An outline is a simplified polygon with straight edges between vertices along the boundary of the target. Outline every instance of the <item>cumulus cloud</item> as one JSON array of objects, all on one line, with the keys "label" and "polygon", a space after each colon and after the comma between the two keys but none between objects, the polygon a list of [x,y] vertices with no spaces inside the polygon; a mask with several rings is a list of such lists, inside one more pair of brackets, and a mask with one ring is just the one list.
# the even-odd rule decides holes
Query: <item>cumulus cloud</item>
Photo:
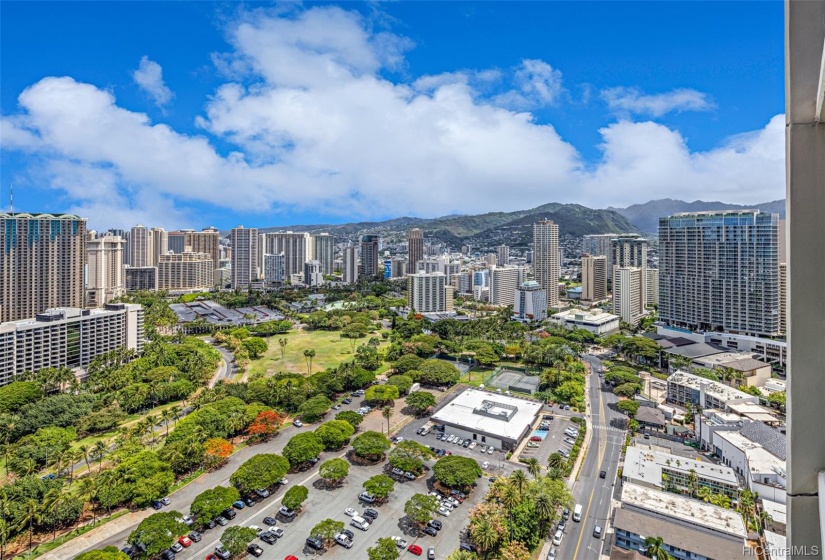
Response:
[{"label": "cumulus cloud", "polygon": [[616,113],[622,115],[632,114],[659,117],[671,112],[698,111],[707,111],[713,109],[715,106],[707,94],[691,89],[676,89],[665,93],[646,95],[637,88],[618,87],[602,90],[601,96],[611,110]]},{"label": "cumulus cloud", "polygon": [[[540,123],[524,108],[496,97],[506,86],[532,107],[555,103],[563,91],[562,74],[543,61],[525,60],[512,70],[463,70],[405,81],[386,78],[386,71],[404,64],[402,53],[412,47],[408,40],[385,32],[375,33],[360,15],[331,6],[283,14],[251,13],[227,31],[232,50],[214,56],[232,75],[206,102],[204,114],[197,119],[198,134],[185,134],[118,105],[112,93],[68,77],[45,77],[19,95],[20,112],[2,119],[3,149],[27,151],[47,178],[43,181],[75,202],[77,211],[103,226],[141,222],[173,227],[187,221],[191,205],[204,203],[242,213],[286,217],[295,210],[357,219],[403,214],[424,216],[520,209],[552,201],[581,203],[594,207],[627,204],[664,196],[722,199],[736,203],[781,197],[784,182],[782,117],[773,118],[764,129],[732,138],[714,151],[692,153],[679,133],[657,123],[621,121],[601,129],[603,158],[589,166],[552,125]],[[226,155],[215,148],[215,138],[236,150]]]},{"label": "cumulus cloud", "polygon": [[173,92],[167,87],[163,80],[162,72],[162,68],[158,63],[151,60],[146,56],[143,56],[140,61],[138,69],[133,72],[133,79],[140,88],[151,97],[155,104],[162,107],[170,102],[174,96]]}]

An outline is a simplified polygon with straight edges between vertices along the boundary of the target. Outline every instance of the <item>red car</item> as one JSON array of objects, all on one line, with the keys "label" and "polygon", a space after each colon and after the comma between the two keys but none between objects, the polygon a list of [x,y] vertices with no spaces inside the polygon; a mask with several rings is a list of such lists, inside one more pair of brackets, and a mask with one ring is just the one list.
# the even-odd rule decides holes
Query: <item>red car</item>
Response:
[{"label": "red car", "polygon": [[416,555],[420,556],[423,552],[422,548],[418,545],[416,544],[412,544],[408,546],[408,551]]},{"label": "red car", "polygon": [[542,441],[542,438],[539,436],[532,436],[530,439],[530,441],[533,441],[538,442]]},{"label": "red car", "polygon": [[191,546],[192,542],[190,538],[187,536],[181,536],[178,540],[179,544],[183,546],[183,547],[187,547]]},{"label": "red car", "polygon": [[292,555],[289,555],[285,557],[285,560],[298,560],[298,558]]}]

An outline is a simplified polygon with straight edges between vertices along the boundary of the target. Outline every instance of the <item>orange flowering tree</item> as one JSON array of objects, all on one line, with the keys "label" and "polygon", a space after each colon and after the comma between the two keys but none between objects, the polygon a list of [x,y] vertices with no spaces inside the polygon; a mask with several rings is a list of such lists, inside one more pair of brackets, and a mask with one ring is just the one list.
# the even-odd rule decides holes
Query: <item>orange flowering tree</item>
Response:
[{"label": "orange flowering tree", "polygon": [[273,410],[270,409],[260,412],[247,428],[246,433],[249,437],[248,439],[249,443],[257,443],[267,441],[272,435],[276,434],[281,423],[281,417]]},{"label": "orange flowering tree", "polygon": [[210,438],[205,443],[206,452],[205,453],[204,464],[206,468],[211,470],[222,466],[227,460],[234,450],[234,446],[230,442],[225,439],[219,438]]}]

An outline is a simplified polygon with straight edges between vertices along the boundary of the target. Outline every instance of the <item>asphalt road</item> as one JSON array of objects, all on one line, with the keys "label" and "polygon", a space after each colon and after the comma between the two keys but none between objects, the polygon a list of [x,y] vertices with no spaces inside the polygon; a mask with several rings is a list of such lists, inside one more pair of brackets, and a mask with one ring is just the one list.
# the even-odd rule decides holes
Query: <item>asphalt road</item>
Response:
[{"label": "asphalt road", "polygon": [[[589,354],[582,357],[591,367],[590,387],[588,397],[591,404],[592,438],[583,464],[573,488],[573,495],[577,504],[581,504],[583,509],[581,522],[572,522],[572,512],[561,544],[558,548],[557,556],[566,560],[597,560],[604,545],[604,536],[612,498],[620,454],[625,432],[624,428],[626,416],[608,407],[620,400],[612,392],[601,389],[602,380],[596,372],[602,366],[599,358]],[[602,536],[599,540],[593,536],[595,525],[602,527]],[[601,470],[607,471],[605,479],[598,477]]]}]

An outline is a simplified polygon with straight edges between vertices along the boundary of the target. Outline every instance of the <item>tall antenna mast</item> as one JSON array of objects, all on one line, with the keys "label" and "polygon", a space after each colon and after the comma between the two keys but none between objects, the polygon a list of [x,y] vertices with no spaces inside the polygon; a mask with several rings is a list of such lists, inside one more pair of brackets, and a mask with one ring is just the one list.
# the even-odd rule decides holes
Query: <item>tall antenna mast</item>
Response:
[{"label": "tall antenna mast", "polygon": [[13,182],[10,182],[10,212],[12,215],[14,214],[13,209]]}]

